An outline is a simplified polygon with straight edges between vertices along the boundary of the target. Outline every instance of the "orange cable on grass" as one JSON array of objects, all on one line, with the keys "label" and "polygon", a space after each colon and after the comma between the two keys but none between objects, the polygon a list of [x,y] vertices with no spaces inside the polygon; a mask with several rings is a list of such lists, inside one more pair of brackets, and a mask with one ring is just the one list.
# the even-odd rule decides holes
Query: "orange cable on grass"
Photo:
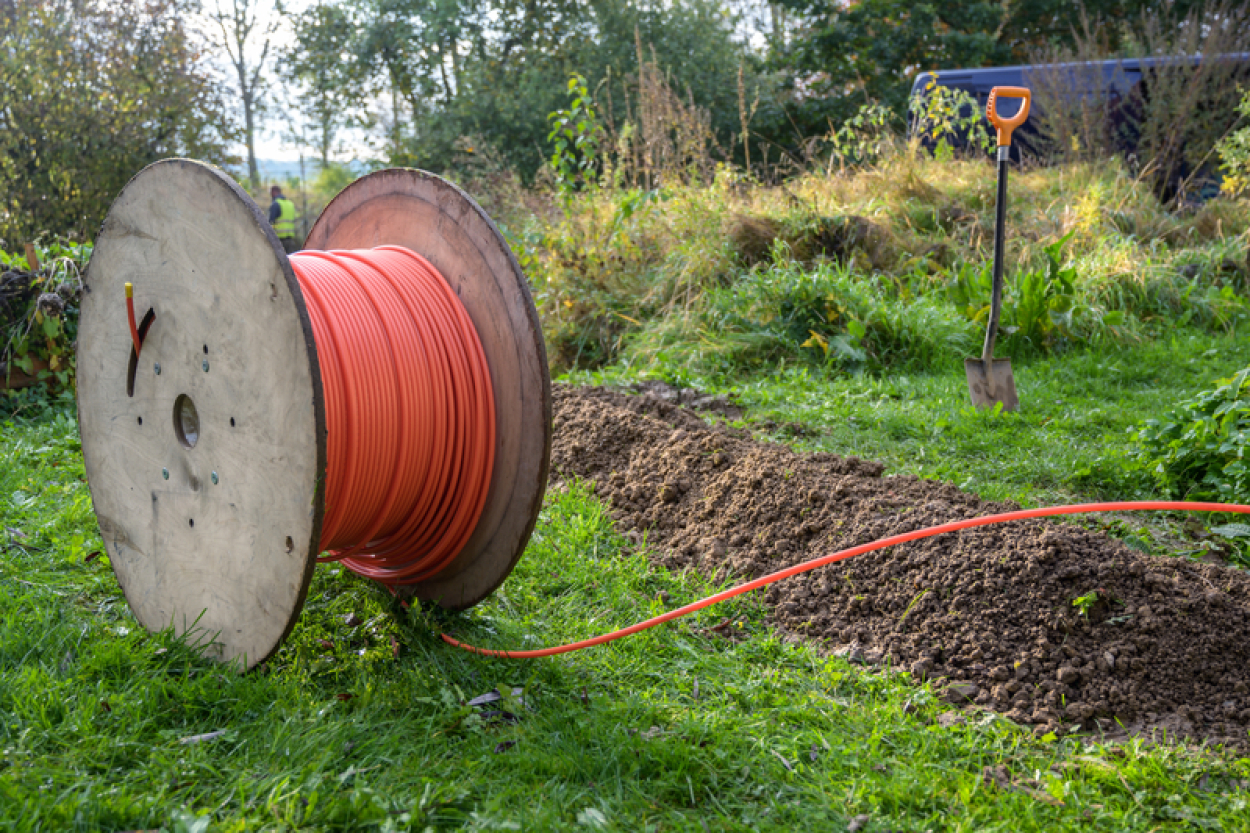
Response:
[{"label": "orange cable on grass", "polygon": [[1170,501],[1128,501],[1094,503],[1021,510],[946,523],[892,536],[797,564],[644,621],[616,631],[573,643],[541,649],[512,651],[481,648],[462,643],[447,634],[442,634],[442,639],[453,646],[489,657],[523,659],[553,656],[599,645],[637,633],[778,581],[865,553],[916,540],[965,529],[1019,520],[1092,512],[1159,510],[1175,510],[1193,512],[1226,512],[1250,514],[1249,505]]},{"label": "orange cable on grass", "polygon": [[289,256],[311,319],[325,394],[327,434],[326,506],[320,548],[331,553],[319,561],[339,561],[355,572],[388,585],[413,583],[435,577],[464,547],[484,509],[494,463],[495,415],[493,392],[483,347],[465,308],[443,276],[425,259],[404,247],[386,246],[370,250],[301,252]]}]

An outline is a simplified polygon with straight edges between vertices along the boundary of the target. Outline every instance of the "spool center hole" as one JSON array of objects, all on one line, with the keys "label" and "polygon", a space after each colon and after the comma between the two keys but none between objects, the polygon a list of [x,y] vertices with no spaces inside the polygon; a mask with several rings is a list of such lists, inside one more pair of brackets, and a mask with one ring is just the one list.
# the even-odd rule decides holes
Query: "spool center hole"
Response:
[{"label": "spool center hole", "polygon": [[187,394],[180,394],[174,402],[173,417],[174,431],[181,445],[187,449],[193,448],[197,443],[199,436],[199,423],[198,414],[193,402]]}]

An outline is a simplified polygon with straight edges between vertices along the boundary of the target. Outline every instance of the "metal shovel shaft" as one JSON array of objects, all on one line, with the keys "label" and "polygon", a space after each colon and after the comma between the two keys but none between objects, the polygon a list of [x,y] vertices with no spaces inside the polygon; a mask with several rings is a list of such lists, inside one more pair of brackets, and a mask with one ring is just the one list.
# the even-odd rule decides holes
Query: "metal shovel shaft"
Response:
[{"label": "metal shovel shaft", "polygon": [[998,156],[998,189],[996,211],[994,260],[993,265],[990,312],[981,359],[970,358],[965,361],[965,370],[971,398],[975,407],[993,407],[1000,404],[1004,411],[1017,411],[1019,404],[1010,359],[994,359],[993,354],[1001,312],[1003,288],[1005,220],[1009,147],[1000,146]]},{"label": "metal shovel shaft", "polygon": [[[990,312],[981,359],[965,359],[965,371],[973,404],[977,407],[991,407],[999,405],[1006,411],[1018,410],[1018,400],[1009,359],[994,360],[993,355],[1002,306],[1008,167],[1010,157],[1011,133],[1027,119],[1032,94],[1027,88],[1009,87],[996,87],[991,92],[987,102],[986,116],[997,130],[998,147],[997,160],[997,196]],[[1021,103],[1014,115],[1005,118],[998,110],[997,101],[999,96],[1021,99]]]},{"label": "metal shovel shaft", "polygon": [[992,360],[1001,311],[1003,287],[1004,257],[1004,231],[1005,225],[1009,155],[1010,147],[998,147],[996,212],[990,312],[981,360],[988,365]]}]

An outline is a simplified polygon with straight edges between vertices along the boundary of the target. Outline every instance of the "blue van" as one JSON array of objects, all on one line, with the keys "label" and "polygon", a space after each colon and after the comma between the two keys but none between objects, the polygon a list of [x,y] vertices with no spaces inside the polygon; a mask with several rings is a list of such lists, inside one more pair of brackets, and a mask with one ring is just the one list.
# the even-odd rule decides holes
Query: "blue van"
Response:
[{"label": "blue van", "polygon": [[[914,80],[911,96],[923,98],[935,76],[938,85],[950,89],[965,91],[975,99],[984,119],[984,110],[990,91],[996,86],[1021,86],[1033,89],[1064,89],[1077,98],[1101,97],[1109,118],[1114,121],[1117,150],[1129,154],[1136,150],[1138,136],[1130,108],[1139,105],[1146,95],[1144,79],[1153,68],[1171,66],[1180,62],[1195,66],[1202,62],[1201,56],[1179,58],[1167,57],[1132,58],[1082,63],[1025,65],[976,69],[953,69],[919,73]],[[1038,135],[1032,117],[1018,132],[1025,155],[1037,155],[1040,150],[1037,146]],[[1234,62],[1241,65],[1246,79],[1250,81],[1250,52],[1220,54],[1217,60]],[[1034,113],[1046,105],[1035,97],[1032,104]],[[1013,159],[1018,160],[1021,151],[1013,143]],[[954,137],[957,145],[961,137]]]}]

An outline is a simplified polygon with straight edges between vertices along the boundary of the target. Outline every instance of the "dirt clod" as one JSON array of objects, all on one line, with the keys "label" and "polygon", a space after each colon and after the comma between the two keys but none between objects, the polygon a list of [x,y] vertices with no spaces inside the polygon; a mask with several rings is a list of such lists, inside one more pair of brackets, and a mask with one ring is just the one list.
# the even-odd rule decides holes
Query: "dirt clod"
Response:
[{"label": "dirt clod", "polygon": [[[917,679],[958,681],[977,703],[1046,734],[1078,728],[1114,732],[1120,723],[1141,734],[1165,728],[1169,738],[1190,736],[1250,751],[1250,575],[1224,567],[1144,554],[1104,535],[1055,521],[1025,521],[947,534],[873,552],[772,585],[765,595],[776,627],[859,659],[907,670]],[[1017,508],[984,501],[949,484],[905,476],[886,476],[878,463],[824,453],[801,454],[716,423],[652,394],[633,396],[604,389],[555,387],[554,476],[589,480],[623,532],[644,534],[656,562],[672,569],[693,568],[713,577],[749,579],[837,550],[923,527]]]}]

